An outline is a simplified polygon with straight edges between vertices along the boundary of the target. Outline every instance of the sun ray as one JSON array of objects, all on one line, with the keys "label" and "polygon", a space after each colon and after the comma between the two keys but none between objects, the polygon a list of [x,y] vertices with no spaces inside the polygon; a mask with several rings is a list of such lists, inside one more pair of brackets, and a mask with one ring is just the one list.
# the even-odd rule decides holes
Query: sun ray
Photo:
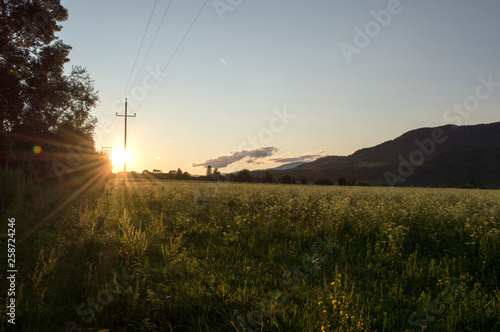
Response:
[{"label": "sun ray", "polygon": [[97,168],[88,173],[87,181],[85,181],[81,187],[80,187],[74,192],[64,201],[60,204],[46,216],[29,230],[23,236],[18,242],[22,242],[27,239],[38,229],[60,212],[81,194],[86,190],[93,184],[99,181],[106,179],[109,174],[105,170],[105,168]]}]

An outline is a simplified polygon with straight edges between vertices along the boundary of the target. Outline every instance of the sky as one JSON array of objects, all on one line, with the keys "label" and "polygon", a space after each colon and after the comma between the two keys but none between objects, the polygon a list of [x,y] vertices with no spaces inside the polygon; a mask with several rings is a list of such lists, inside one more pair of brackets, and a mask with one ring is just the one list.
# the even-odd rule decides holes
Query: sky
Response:
[{"label": "sky", "polygon": [[179,168],[192,174],[205,174],[207,164],[218,168],[222,173],[276,167],[286,162],[309,161],[328,155],[349,155],[362,148],[374,146],[416,128],[441,126],[449,123],[467,125],[500,121],[500,39],[499,0],[446,0],[438,1],[411,0],[369,1],[311,0],[105,0],[62,0],[70,15],[57,36],[72,47],[66,70],[69,74],[72,65],[86,66],[101,100],[92,114],[98,118],[95,139],[97,148],[112,146],[114,153],[115,172],[123,169],[118,151],[123,151],[124,119],[115,113],[124,114],[125,98],[128,98],[128,114],[137,116],[128,119],[127,170],[139,172],[156,169],[166,172]]}]

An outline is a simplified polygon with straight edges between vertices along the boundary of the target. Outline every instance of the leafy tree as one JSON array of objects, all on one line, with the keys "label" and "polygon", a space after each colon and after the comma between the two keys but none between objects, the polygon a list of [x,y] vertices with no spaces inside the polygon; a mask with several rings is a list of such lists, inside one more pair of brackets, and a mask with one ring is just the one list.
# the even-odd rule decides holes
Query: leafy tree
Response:
[{"label": "leafy tree", "polygon": [[54,33],[62,29],[56,22],[67,20],[67,10],[60,5],[60,1],[2,1],[0,13],[0,69],[2,76],[2,87],[0,91],[1,110],[0,115],[2,121],[0,127],[3,135],[9,132],[25,132],[35,126],[39,134],[47,134],[50,128],[56,126],[58,109],[63,106],[67,100],[66,96],[67,88],[63,74],[64,64],[69,61],[68,57],[71,47],[57,40]]},{"label": "leafy tree", "polygon": [[220,171],[216,168],[213,170],[212,179],[214,181],[225,181],[225,177],[221,175]]},{"label": "leafy tree", "polygon": [[290,175],[286,175],[281,178],[281,183],[284,184],[292,184],[292,180],[293,180],[291,176]]},{"label": "leafy tree", "polygon": [[209,178],[212,176],[212,168],[209,164],[206,171],[206,177]]},{"label": "leafy tree", "polygon": [[308,184],[307,178],[304,174],[302,177],[301,175],[301,181],[300,183],[304,185]]},{"label": "leafy tree", "polygon": [[273,179],[272,173],[268,171],[266,171],[266,172],[263,179],[263,183],[272,183],[274,182]]},{"label": "leafy tree", "polygon": [[467,181],[465,185],[465,188],[472,189],[474,189],[478,187],[475,182],[475,181],[470,179],[470,180]]},{"label": "leafy tree", "polygon": [[328,179],[320,179],[315,182],[316,185],[333,185],[333,182]]},{"label": "leafy tree", "polygon": [[[64,75],[64,64],[69,61],[68,57],[71,47],[58,39],[54,34],[62,29],[58,23],[67,19],[68,13],[58,0],[2,0],[0,7],[0,165],[8,164],[25,169],[36,168],[43,174],[50,168],[55,169],[57,175],[70,169],[85,169],[84,165],[90,163],[99,166],[102,161],[102,156],[96,159],[93,136],[97,119],[89,114],[99,100],[89,75],[84,68],[75,66],[69,76]],[[41,152],[36,155],[30,152],[34,145],[41,146]],[[76,155],[78,162],[67,162],[70,154]]]},{"label": "leafy tree", "polygon": [[251,182],[253,181],[253,177],[248,169],[244,169],[240,171],[239,171],[236,176],[234,180],[237,182]]},{"label": "leafy tree", "polygon": [[347,181],[344,177],[340,177],[338,180],[338,185],[341,186],[345,186],[347,185]]}]

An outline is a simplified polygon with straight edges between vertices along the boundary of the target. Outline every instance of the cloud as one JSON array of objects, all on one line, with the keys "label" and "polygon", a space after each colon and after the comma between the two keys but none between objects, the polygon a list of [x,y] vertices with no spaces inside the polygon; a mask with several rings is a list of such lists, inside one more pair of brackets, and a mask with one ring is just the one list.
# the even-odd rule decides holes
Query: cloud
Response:
[{"label": "cloud", "polygon": [[319,158],[324,157],[325,157],[324,153],[326,152],[324,151],[319,151],[318,153],[314,154],[303,155],[297,156],[291,156],[281,157],[270,159],[270,161],[278,163],[282,163],[303,162],[311,162]]},{"label": "cloud", "polygon": [[201,163],[193,163],[193,167],[205,167],[210,166],[214,168],[223,168],[229,165],[244,159],[248,157],[247,163],[252,164],[261,164],[263,158],[269,157],[279,150],[274,147],[265,147],[249,150],[244,150],[236,152],[232,152],[228,155],[218,157],[214,159],[211,159]]}]

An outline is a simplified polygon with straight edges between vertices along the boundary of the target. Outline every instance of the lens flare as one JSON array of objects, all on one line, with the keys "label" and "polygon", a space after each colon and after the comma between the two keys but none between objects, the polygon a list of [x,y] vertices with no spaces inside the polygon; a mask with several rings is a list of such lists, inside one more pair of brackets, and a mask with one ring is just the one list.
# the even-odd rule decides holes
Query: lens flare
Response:
[{"label": "lens flare", "polygon": [[38,145],[34,145],[36,146],[33,146],[32,151],[36,154],[40,154],[42,152],[42,148]]}]

